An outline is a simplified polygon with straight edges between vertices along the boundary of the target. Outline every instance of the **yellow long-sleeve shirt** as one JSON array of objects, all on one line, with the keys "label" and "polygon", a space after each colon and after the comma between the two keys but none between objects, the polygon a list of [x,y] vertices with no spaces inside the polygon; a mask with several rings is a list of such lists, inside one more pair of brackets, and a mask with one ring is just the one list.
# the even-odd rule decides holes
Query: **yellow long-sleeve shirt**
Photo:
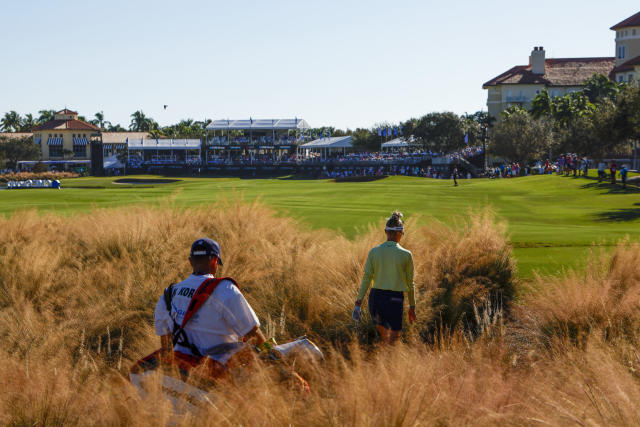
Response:
[{"label": "yellow long-sleeve shirt", "polygon": [[388,241],[370,250],[368,255],[365,267],[364,274],[359,290],[357,299],[362,300],[373,281],[373,288],[387,290],[406,292],[410,306],[415,306],[415,301],[413,277],[414,275],[413,258],[411,252],[405,249],[397,243],[392,241]]}]

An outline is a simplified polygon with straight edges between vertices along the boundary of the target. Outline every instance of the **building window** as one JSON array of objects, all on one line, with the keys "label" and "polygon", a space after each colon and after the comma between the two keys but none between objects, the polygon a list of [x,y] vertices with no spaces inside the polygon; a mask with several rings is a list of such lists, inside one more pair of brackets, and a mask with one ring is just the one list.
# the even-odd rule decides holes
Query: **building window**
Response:
[{"label": "building window", "polygon": [[619,83],[623,83],[624,81],[624,76],[622,75],[618,75],[618,81]]},{"label": "building window", "polygon": [[63,149],[61,145],[50,145],[49,148],[49,157],[62,157],[63,155]]},{"label": "building window", "polygon": [[628,82],[631,83],[633,82],[634,78],[633,74],[629,74],[628,77]]},{"label": "building window", "polygon": [[75,145],[73,146],[74,156],[76,158],[82,158],[86,157],[86,146],[82,145]]},{"label": "building window", "polygon": [[635,36],[636,34],[636,29],[633,29],[632,31],[632,35]]},{"label": "building window", "polygon": [[623,46],[619,46],[618,51],[618,59],[624,59],[626,56],[626,46],[622,45]]}]

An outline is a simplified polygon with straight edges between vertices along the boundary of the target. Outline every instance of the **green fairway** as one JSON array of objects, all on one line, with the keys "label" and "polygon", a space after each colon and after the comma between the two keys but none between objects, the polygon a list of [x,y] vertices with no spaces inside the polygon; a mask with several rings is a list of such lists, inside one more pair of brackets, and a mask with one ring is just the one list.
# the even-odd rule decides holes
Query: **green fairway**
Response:
[{"label": "green fairway", "polygon": [[535,268],[542,272],[553,273],[570,266],[582,266],[591,244],[605,246],[628,235],[633,240],[640,239],[640,192],[635,187],[626,190],[590,179],[552,176],[534,176],[525,178],[492,180],[485,179],[461,180],[459,187],[453,187],[452,181],[405,177],[392,177],[367,183],[338,183],[326,180],[210,178],[180,178],[181,182],[158,185],[123,185],[113,183],[114,178],[82,178],[65,180],[61,191],[44,189],[0,191],[0,213],[8,214],[17,210],[34,208],[66,214],[98,208],[135,204],[166,202],[185,207],[215,202],[219,197],[235,197],[250,201],[258,198],[281,214],[294,217],[310,227],[339,230],[351,237],[370,224],[378,222],[396,208],[402,210],[409,217],[417,217],[423,223],[434,217],[448,223],[466,215],[470,210],[491,206],[500,218],[507,221],[522,275],[527,278]]}]

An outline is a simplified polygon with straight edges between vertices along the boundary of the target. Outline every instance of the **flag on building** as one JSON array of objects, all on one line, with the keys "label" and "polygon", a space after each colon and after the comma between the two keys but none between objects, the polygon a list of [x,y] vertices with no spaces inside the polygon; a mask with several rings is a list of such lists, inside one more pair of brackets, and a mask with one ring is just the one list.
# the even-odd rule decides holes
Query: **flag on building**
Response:
[{"label": "flag on building", "polygon": [[381,128],[378,128],[377,130],[378,136],[382,136],[382,132]]},{"label": "flag on building", "polygon": [[469,136],[468,131],[465,135],[464,140],[465,144],[468,144],[469,142]]}]

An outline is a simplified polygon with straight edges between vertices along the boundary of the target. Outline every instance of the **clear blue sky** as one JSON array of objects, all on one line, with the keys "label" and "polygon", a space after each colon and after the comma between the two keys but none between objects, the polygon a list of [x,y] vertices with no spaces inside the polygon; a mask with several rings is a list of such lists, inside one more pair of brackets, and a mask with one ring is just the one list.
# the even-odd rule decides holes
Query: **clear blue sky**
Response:
[{"label": "clear blue sky", "polygon": [[544,46],[548,57],[614,56],[614,34],[609,27],[639,11],[640,5],[628,0],[540,0],[536,2],[490,1],[313,1],[142,1],[124,0],[96,1],[4,1],[0,9],[0,115],[12,109],[24,114],[46,108],[59,109],[67,106],[90,118],[97,111],[104,111],[107,120],[129,126],[131,112],[140,109],[163,125],[185,118],[264,118],[297,117],[306,119],[313,126],[368,127],[379,121],[398,121],[436,111],[473,112],[486,108],[486,93],[480,85],[514,65],[527,63],[532,46]]}]

